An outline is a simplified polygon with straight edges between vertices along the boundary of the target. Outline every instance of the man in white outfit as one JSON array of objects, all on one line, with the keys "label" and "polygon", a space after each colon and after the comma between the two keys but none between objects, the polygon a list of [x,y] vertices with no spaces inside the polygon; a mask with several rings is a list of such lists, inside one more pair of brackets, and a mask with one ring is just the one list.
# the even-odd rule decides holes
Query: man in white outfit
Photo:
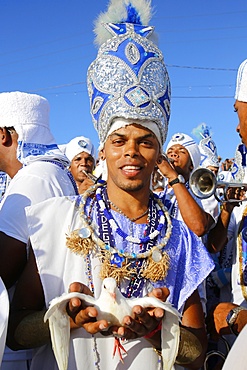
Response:
[{"label": "man in white outfit", "polygon": [[[9,175],[11,180],[0,204],[0,275],[8,290],[11,301],[15,285],[26,263],[28,253],[27,246],[29,235],[25,211],[25,207],[38,203],[52,197],[76,194],[76,186],[70,172],[66,169],[69,163],[67,159],[58,148],[49,126],[49,115],[50,109],[48,101],[39,95],[16,91],[0,93],[0,131],[1,135],[0,148],[0,169]],[[20,351],[14,352],[6,347],[1,370],[14,369],[27,369],[28,363],[32,356],[32,351]]]}]

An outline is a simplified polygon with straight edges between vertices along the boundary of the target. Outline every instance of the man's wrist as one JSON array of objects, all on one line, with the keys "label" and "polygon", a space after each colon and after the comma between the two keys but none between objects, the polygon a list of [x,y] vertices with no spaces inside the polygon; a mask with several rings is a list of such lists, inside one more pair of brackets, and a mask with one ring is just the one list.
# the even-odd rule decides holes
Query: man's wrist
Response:
[{"label": "man's wrist", "polygon": [[[242,310],[247,312],[246,308],[239,306],[237,306],[232,309],[231,309],[227,315],[226,320],[227,323],[229,328],[230,328],[231,333],[237,336],[241,330],[243,325],[239,319],[239,316]],[[237,322],[238,319],[238,323]]]},{"label": "man's wrist", "polygon": [[180,183],[184,184],[185,182],[185,181],[184,177],[180,174],[178,174],[177,177],[176,177],[168,183],[170,187],[171,186],[172,187],[174,185],[178,183]]}]

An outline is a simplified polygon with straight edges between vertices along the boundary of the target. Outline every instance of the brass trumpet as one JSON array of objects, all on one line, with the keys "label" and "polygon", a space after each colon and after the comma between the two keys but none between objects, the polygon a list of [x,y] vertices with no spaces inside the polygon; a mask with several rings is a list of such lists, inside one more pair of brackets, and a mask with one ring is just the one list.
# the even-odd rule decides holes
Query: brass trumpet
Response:
[{"label": "brass trumpet", "polygon": [[[206,168],[198,168],[192,172],[189,181],[189,186],[194,195],[200,199],[204,199],[208,198],[214,194],[215,198],[220,202],[230,202],[243,201],[247,200],[244,194],[247,190],[247,184],[244,183],[217,181],[216,177],[212,171]],[[235,189],[236,195],[241,196],[234,199],[229,199],[229,193],[233,187]],[[223,192],[216,191],[221,188]]]}]

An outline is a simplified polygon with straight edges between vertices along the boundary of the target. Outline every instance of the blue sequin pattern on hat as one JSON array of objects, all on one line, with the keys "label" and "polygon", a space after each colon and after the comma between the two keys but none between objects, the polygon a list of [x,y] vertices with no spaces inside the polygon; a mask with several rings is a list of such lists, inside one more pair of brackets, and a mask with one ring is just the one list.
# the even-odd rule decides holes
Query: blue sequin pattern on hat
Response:
[{"label": "blue sequin pattern on hat", "polygon": [[149,120],[157,123],[163,144],[166,138],[170,114],[170,84],[169,77],[164,62],[162,53],[158,47],[148,38],[153,32],[154,28],[150,26],[145,26],[137,24],[125,23],[108,23],[104,25],[113,36],[100,46],[96,60],[89,66],[87,79],[91,110],[92,119],[99,136],[101,143],[105,142],[108,131],[114,118],[119,117],[127,119],[132,119]]}]

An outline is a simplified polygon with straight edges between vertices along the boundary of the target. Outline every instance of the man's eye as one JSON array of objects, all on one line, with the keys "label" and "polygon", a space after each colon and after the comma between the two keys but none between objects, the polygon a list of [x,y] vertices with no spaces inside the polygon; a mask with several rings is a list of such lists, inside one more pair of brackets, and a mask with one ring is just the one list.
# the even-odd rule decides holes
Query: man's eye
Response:
[{"label": "man's eye", "polygon": [[147,146],[151,146],[153,144],[149,141],[143,140],[145,141],[140,142],[143,144]]},{"label": "man's eye", "polygon": [[113,143],[115,145],[120,145],[124,143],[124,141],[119,139],[118,140],[114,140]]}]

